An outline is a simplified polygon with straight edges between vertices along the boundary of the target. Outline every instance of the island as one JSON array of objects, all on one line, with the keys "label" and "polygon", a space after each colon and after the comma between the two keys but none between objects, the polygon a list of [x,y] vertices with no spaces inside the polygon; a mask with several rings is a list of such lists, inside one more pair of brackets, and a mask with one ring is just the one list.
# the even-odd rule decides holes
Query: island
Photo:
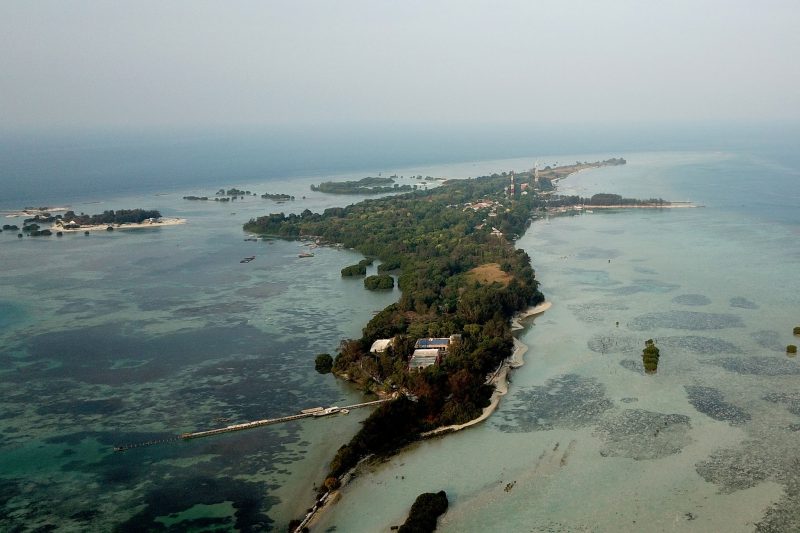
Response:
[{"label": "island", "polygon": [[163,218],[158,210],[146,210],[137,208],[133,209],[107,210],[99,214],[90,215],[83,213],[77,214],[70,209],[57,219],[50,229],[59,232],[73,232],[106,231],[116,229],[134,229],[151,228],[184,224],[187,220],[180,218]]},{"label": "island", "polygon": [[277,201],[281,202],[290,201],[295,201],[295,196],[282,193],[265,193],[261,195],[261,199],[268,199]]},{"label": "island", "polygon": [[417,188],[407,184],[403,185],[395,184],[395,179],[391,177],[366,177],[359,180],[349,181],[331,181],[323,182],[318,185],[310,185],[311,191],[335,194],[382,194],[386,193],[411,191]]},{"label": "island", "polygon": [[[515,347],[521,344],[512,337],[512,318],[545,302],[528,254],[513,245],[540,211],[581,204],[585,199],[555,195],[543,190],[536,170],[524,173],[505,173],[471,179],[450,180],[435,189],[368,200],[342,208],[327,208],[323,213],[271,214],[249,220],[242,229],[250,233],[291,238],[307,238],[326,245],[336,243],[382,261],[377,271],[398,270],[399,300],[376,314],[363,328],[361,338],[342,340],[331,369],[336,376],[355,383],[362,391],[392,400],[382,403],[365,421],[362,428],[349,442],[341,446],[330,464],[313,509],[323,507],[331,492],[346,483],[357,464],[366,457],[389,455],[415,439],[461,428],[486,418],[499,400],[494,387],[505,386],[505,376]],[[567,167],[572,171],[622,163],[619,159]],[[364,275],[360,264],[342,270],[343,275]],[[563,168],[554,168],[553,175],[568,176]]]}]

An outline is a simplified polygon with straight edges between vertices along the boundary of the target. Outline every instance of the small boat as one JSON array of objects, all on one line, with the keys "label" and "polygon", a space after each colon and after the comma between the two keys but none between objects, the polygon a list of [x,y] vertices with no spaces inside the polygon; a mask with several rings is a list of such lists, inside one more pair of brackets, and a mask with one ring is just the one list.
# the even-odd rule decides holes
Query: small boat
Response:
[{"label": "small boat", "polygon": [[305,252],[303,253],[298,254],[299,259],[300,258],[303,258],[314,257],[314,255],[313,253]]},{"label": "small boat", "polygon": [[255,258],[255,256],[248,256],[250,257],[246,257],[241,260],[240,259],[240,263],[248,263],[254,260]]},{"label": "small boat", "polygon": [[344,408],[340,410],[341,415],[342,414],[345,415],[349,414],[350,410],[348,409],[344,409]]},{"label": "small boat", "polygon": [[314,413],[313,414],[314,417],[319,417],[331,415],[340,412],[341,410],[338,406],[333,406]]},{"label": "small boat", "polygon": [[304,409],[299,412],[302,414],[312,414],[320,412],[324,410],[324,408],[320,406],[321,407],[316,407]]}]

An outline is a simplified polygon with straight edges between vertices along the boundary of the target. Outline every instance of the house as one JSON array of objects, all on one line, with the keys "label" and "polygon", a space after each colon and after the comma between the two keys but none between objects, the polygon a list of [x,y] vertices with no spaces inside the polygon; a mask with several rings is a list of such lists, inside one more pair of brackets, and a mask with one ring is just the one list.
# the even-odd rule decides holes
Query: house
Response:
[{"label": "house", "polygon": [[428,348],[424,349],[415,349],[409,362],[409,370],[418,369],[423,369],[439,363],[441,359],[442,353],[440,349],[432,348]]},{"label": "house", "polygon": [[416,341],[415,345],[415,349],[442,349],[446,350],[450,343],[450,338],[421,338]]},{"label": "house", "polygon": [[415,343],[415,349],[409,362],[409,369],[416,369],[425,368],[432,365],[440,363],[443,358],[447,355],[450,344],[461,339],[461,334],[454,334],[449,337],[443,338],[424,338],[418,339]]},{"label": "house", "polygon": [[373,342],[370,349],[370,353],[377,354],[386,352],[389,347],[393,345],[393,339],[378,339]]}]

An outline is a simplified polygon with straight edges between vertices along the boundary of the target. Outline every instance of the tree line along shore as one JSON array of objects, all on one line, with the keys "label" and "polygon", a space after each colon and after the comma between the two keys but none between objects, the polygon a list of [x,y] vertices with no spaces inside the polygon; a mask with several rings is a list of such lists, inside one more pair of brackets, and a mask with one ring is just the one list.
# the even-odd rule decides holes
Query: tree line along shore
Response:
[{"label": "tree line along shore", "polygon": [[[83,213],[78,214],[71,210],[67,210],[62,214],[53,214],[44,208],[40,208],[34,213],[26,211],[26,215],[34,215],[25,219],[21,228],[16,224],[4,224],[1,231],[17,231],[20,238],[25,234],[32,237],[56,235],[60,236],[64,233],[81,231],[85,232],[103,230],[148,228],[180,224],[184,223],[185,219],[175,218],[163,218],[158,210],[132,209],[107,210],[99,214],[90,215]],[[50,227],[42,227],[43,224],[50,224]]]},{"label": "tree line along shore", "polygon": [[[511,319],[516,313],[545,301],[527,253],[512,245],[539,213],[587,202],[584,198],[554,195],[552,180],[583,169],[625,164],[624,158],[526,172],[494,174],[473,179],[451,180],[434,189],[367,200],[345,207],[329,208],[318,214],[307,209],[298,214],[275,213],[249,220],[242,228],[248,232],[287,238],[313,238],[323,243],[340,243],[380,262],[379,274],[395,273],[401,293],[400,300],[377,313],[363,328],[361,338],[342,340],[332,364],[334,374],[355,383],[362,391],[381,395],[401,391],[397,398],[380,406],[366,419],[361,430],[338,450],[319,486],[318,501],[328,500],[328,493],[337,489],[343,476],[369,455],[388,455],[424,434],[443,426],[463,424],[480,416],[492,397],[493,387],[486,379],[513,353]],[[410,368],[409,363],[418,339],[453,336],[444,357],[425,368]],[[640,205],[656,205],[664,200],[639,201],[608,195],[598,199]],[[369,349],[378,339],[392,339],[383,351],[372,353]],[[361,275],[364,263],[343,269],[342,275]]]}]

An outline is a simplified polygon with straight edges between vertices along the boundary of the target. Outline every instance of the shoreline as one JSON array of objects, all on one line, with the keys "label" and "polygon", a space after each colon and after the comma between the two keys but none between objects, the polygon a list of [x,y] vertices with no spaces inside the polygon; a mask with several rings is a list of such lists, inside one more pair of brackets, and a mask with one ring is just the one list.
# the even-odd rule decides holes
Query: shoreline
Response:
[{"label": "shoreline", "polygon": [[105,231],[110,227],[116,230],[146,229],[164,226],[173,226],[187,223],[187,219],[181,218],[163,218],[156,222],[129,223],[121,224],[106,224],[81,226],[77,228],[65,228],[59,224],[54,224],[49,228],[53,232],[73,233],[91,231]]},{"label": "shoreline", "polygon": [[[487,382],[496,386],[489,403],[478,417],[462,424],[441,427],[421,434],[419,439],[425,439],[458,431],[478,424],[487,419],[496,411],[502,397],[508,393],[508,371],[524,366],[524,355],[530,347],[522,342],[516,336],[513,337],[514,347],[511,356],[504,361],[492,375]],[[325,495],[319,503],[304,518],[299,527],[313,528],[317,524],[323,515],[337,503],[342,496],[342,489],[353,479],[353,474],[360,464],[369,459],[365,457],[350,471],[344,477],[339,488]],[[511,318],[512,332],[524,329],[521,321],[531,317],[540,315],[552,307],[552,302],[547,301],[517,313]]]},{"label": "shoreline", "polygon": [[[511,356],[502,363],[487,382],[495,386],[489,405],[484,408],[481,414],[476,418],[462,424],[444,426],[421,434],[421,438],[427,438],[457,431],[473,426],[489,418],[498,408],[501,398],[508,393],[508,375],[510,370],[517,369],[524,365],[524,355],[530,348],[516,337],[513,337],[514,347]],[[511,321],[512,333],[526,328],[520,322],[528,318],[539,315],[551,308],[553,302],[544,302],[536,306],[515,314]]]}]

